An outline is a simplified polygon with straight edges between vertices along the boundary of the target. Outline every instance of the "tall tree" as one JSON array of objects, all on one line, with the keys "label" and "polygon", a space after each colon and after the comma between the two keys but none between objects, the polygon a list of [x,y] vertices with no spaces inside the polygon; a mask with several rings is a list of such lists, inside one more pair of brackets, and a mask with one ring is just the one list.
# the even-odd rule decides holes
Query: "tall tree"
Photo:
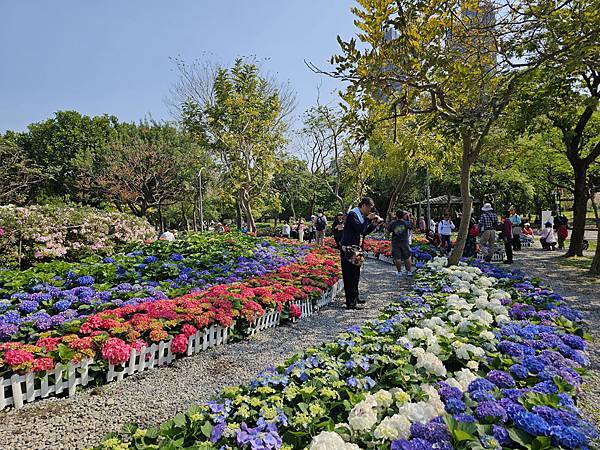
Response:
[{"label": "tall tree", "polygon": [[212,92],[210,96],[189,96],[181,106],[184,113],[183,122],[186,129],[195,132],[202,142],[219,158],[226,183],[235,194],[240,208],[251,231],[256,231],[254,208],[255,202],[271,184],[276,166],[276,152],[285,144],[286,118],[293,106],[293,100],[288,93],[269,78],[260,74],[259,68],[255,63],[238,59],[231,68],[218,68],[213,78],[194,78],[200,85],[188,84],[186,75],[182,73],[185,82],[182,86],[195,86],[195,90],[202,92]]}]

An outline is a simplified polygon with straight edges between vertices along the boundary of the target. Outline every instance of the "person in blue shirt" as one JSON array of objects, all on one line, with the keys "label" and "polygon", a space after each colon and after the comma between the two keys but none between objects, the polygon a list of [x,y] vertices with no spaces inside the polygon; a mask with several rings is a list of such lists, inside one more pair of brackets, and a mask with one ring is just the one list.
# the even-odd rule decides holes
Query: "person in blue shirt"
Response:
[{"label": "person in blue shirt", "polygon": [[360,309],[357,303],[364,303],[359,297],[359,291],[360,267],[352,263],[349,258],[351,254],[346,250],[350,246],[361,246],[363,237],[374,230],[383,220],[373,211],[374,203],[370,197],[365,197],[359,202],[358,206],[348,212],[344,225],[342,236],[340,241],[341,251],[341,263],[347,309]]}]

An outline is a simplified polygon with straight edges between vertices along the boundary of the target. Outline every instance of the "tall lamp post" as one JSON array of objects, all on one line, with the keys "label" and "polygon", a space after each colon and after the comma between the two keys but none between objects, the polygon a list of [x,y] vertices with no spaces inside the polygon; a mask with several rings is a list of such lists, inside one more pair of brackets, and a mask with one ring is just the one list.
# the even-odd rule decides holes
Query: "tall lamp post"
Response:
[{"label": "tall lamp post", "polygon": [[203,167],[201,167],[197,174],[198,179],[199,201],[199,208],[198,206],[200,225],[200,232],[204,232],[203,208],[203,202],[202,181],[202,173]]},{"label": "tall lamp post", "polygon": [[431,220],[430,199],[430,183],[429,179],[428,168],[426,168],[426,221],[427,219],[426,228],[428,230],[430,230],[431,224]]}]

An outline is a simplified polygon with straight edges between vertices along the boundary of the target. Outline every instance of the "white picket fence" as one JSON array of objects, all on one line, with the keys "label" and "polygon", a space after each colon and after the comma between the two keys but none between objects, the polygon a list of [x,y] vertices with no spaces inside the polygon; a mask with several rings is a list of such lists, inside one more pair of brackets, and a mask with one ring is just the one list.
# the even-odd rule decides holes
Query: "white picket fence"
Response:
[{"label": "white picket fence", "polygon": [[[48,372],[42,377],[36,377],[32,372],[24,375],[14,374],[0,379],[0,410],[9,407],[22,408],[25,403],[30,403],[37,400],[66,393],[69,397],[75,395],[77,386],[87,386],[92,379],[89,372],[90,366],[95,362],[91,359],[85,359],[78,363],[57,364],[52,372]],[[132,349],[129,360],[117,366],[110,364],[106,376],[106,382],[119,381],[129,376],[155,368],[171,364],[179,356],[172,352],[171,347],[172,340],[160,342],[139,350]],[[227,343],[231,328],[224,328],[218,325],[214,325],[196,333],[188,338],[186,355],[190,356],[201,352],[215,346]],[[310,300],[304,300],[296,303],[302,311],[302,317],[307,317],[314,314],[315,310],[330,303],[343,288],[343,283],[340,279],[336,284],[321,296],[318,300],[315,308]],[[270,311],[256,319],[248,329],[247,334],[253,335],[262,330],[278,326],[282,315],[276,311]]]}]

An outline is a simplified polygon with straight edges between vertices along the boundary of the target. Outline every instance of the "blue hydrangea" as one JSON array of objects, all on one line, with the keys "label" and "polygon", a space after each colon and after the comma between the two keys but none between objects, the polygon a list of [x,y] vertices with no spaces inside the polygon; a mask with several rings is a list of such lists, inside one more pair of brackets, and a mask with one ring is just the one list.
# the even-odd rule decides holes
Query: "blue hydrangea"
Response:
[{"label": "blue hydrangea", "polygon": [[71,301],[67,299],[63,299],[56,302],[53,306],[53,308],[57,311],[61,312],[66,310],[70,308],[72,303],[71,302]]},{"label": "blue hydrangea", "polygon": [[2,315],[0,315],[0,323],[14,324],[18,325],[21,321],[21,316],[19,312],[14,310],[9,310],[11,311],[8,311]]},{"label": "blue hydrangea", "polygon": [[540,416],[534,413],[525,411],[515,414],[512,419],[516,427],[534,436],[546,436],[550,434],[550,425]]},{"label": "blue hydrangea", "polygon": [[78,278],[77,277],[76,283],[80,286],[91,286],[93,285],[95,281],[94,277],[87,275],[86,275]]},{"label": "blue hydrangea", "polygon": [[554,394],[558,393],[558,388],[554,382],[550,380],[546,380],[548,381],[543,381],[535,385],[532,389],[532,391],[539,393],[546,394]]},{"label": "blue hydrangea", "polygon": [[458,414],[453,416],[456,421],[461,422],[469,423],[473,423],[475,422],[475,418],[471,415],[467,414],[462,413],[464,414]]},{"label": "blue hydrangea", "polygon": [[574,449],[584,447],[587,443],[587,439],[584,433],[582,433],[577,427],[562,426],[552,427],[551,434],[553,445],[559,445],[568,449]]},{"label": "blue hydrangea", "polygon": [[586,344],[584,339],[576,335],[569,334],[567,334],[563,336],[562,335],[562,339],[565,344],[570,346],[571,348],[579,350],[585,350]]},{"label": "blue hydrangea", "polygon": [[110,257],[106,257],[103,259],[103,263],[108,264],[116,262],[114,261],[116,260]]},{"label": "blue hydrangea", "polygon": [[466,408],[466,407],[465,403],[461,400],[454,398],[449,398],[445,405],[445,410],[449,413],[453,415],[458,414],[465,412]]},{"label": "blue hydrangea", "polygon": [[25,300],[20,303],[18,308],[21,312],[26,313],[31,313],[35,311],[39,308],[39,304],[37,301],[31,300]]},{"label": "blue hydrangea", "polygon": [[527,369],[530,373],[536,374],[544,370],[545,366],[544,363],[537,358],[532,356],[528,356],[528,357],[523,358],[522,363]]},{"label": "blue hydrangea", "polygon": [[146,264],[150,264],[156,262],[157,260],[156,256],[151,255],[144,258],[143,263]]},{"label": "blue hydrangea", "polygon": [[491,382],[486,379],[482,378],[478,378],[470,383],[468,387],[468,391],[471,393],[477,391],[483,390],[484,391],[490,391],[494,390],[495,386]]},{"label": "blue hydrangea", "polygon": [[461,400],[463,396],[462,392],[458,387],[451,386],[446,383],[442,382],[438,384],[438,392],[442,400],[446,403],[450,398]]},{"label": "blue hydrangea", "polygon": [[524,365],[518,364],[513,364],[509,369],[510,373],[514,375],[515,377],[519,379],[523,379],[527,378],[529,374],[528,370]]},{"label": "blue hydrangea", "polygon": [[170,260],[173,261],[182,261],[184,258],[184,256],[180,254],[176,253],[174,253],[170,256]]},{"label": "blue hydrangea", "polygon": [[495,399],[494,395],[489,391],[479,390],[469,394],[469,396],[473,401],[477,402],[492,401]]}]

